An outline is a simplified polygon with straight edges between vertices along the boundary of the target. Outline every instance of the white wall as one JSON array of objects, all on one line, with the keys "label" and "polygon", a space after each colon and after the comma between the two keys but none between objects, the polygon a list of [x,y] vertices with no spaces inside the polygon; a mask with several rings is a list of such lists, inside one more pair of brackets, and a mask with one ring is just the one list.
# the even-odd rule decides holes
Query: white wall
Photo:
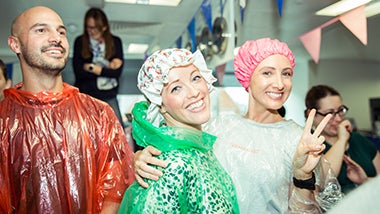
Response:
[{"label": "white wall", "polygon": [[304,109],[305,111],[304,99],[309,86],[308,78],[309,74],[308,69],[308,65],[307,61],[301,58],[296,56],[296,65],[294,70],[293,83],[293,87],[292,92],[290,96],[284,105],[286,109],[286,114],[285,118],[293,120],[302,126],[306,125],[305,124]]}]

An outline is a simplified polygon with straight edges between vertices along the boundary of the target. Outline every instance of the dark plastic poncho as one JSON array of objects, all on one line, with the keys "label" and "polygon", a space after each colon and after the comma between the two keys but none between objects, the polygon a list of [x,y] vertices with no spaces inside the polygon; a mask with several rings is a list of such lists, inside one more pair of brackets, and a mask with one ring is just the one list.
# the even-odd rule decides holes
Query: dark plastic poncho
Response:
[{"label": "dark plastic poncho", "polygon": [[120,208],[119,213],[239,213],[235,190],[230,177],[221,166],[211,150],[216,137],[200,131],[177,127],[164,126],[160,128],[153,126],[150,122],[145,119],[148,105],[145,101],[135,104],[132,112],[134,117],[132,129],[135,140],[141,146],[152,145],[163,152],[158,158],[168,162],[168,166],[162,170],[164,175],[157,181],[147,180],[150,186],[146,189],[135,182],[128,189],[125,194]]},{"label": "dark plastic poncho", "polygon": [[106,104],[79,92],[77,88],[64,84],[63,92],[54,94],[47,92],[42,92],[36,95],[20,89],[21,83],[5,91],[5,98],[0,104],[0,194],[0,213],[99,213],[102,207],[103,201],[120,202],[125,190],[134,181],[134,174],[131,166],[133,154],[126,141],[126,137],[111,108]]}]

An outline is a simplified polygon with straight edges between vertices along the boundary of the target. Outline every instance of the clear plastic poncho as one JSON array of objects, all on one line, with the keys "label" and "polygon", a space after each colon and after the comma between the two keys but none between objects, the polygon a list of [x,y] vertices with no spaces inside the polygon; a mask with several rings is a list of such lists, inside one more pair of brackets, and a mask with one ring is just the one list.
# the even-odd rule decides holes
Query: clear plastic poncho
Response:
[{"label": "clear plastic poncho", "polygon": [[320,164],[315,172],[318,180],[318,186],[317,201],[309,201],[290,189],[292,178],[292,160],[297,146],[303,131],[302,127],[291,120],[267,124],[259,123],[236,114],[225,114],[220,115],[209,122],[204,128],[204,130],[218,137],[214,145],[213,151],[223,167],[232,178],[236,189],[240,212],[245,214],[256,213],[286,213],[290,212],[299,213],[316,213],[321,212],[320,205],[324,211],[329,209],[332,205],[341,199],[340,191],[340,187],[330,168],[328,163]]},{"label": "clear plastic poncho", "polygon": [[146,118],[146,112],[148,108],[147,102],[142,102],[136,103],[132,111],[134,118],[132,132],[137,144],[143,146],[152,145],[163,152],[157,157],[168,162],[167,168],[161,168],[163,174],[158,181],[150,180],[145,180],[149,185],[148,189],[143,188],[136,182],[129,187],[126,192],[118,213],[221,213],[225,214],[230,213],[239,213],[235,190],[231,179],[219,163],[212,151],[212,147],[216,137],[203,132],[179,127],[163,126],[159,128],[152,125]]},{"label": "clear plastic poncho", "polygon": [[0,199],[0,213],[99,213],[102,208],[104,201],[120,202],[125,190],[134,180],[134,175],[132,167],[133,154],[127,143],[124,133],[111,108],[105,103],[80,93],[77,88],[65,84],[62,93],[42,92],[36,95],[20,89],[22,85],[20,83],[12,88],[5,91],[5,98],[0,104]]}]

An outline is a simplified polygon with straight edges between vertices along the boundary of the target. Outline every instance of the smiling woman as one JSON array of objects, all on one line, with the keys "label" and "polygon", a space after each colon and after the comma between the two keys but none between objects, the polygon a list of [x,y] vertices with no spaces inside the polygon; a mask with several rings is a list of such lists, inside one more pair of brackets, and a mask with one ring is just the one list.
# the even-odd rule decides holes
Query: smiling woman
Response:
[{"label": "smiling woman", "polygon": [[212,148],[216,137],[201,131],[201,125],[210,119],[210,104],[209,91],[213,89],[212,83],[216,80],[207,67],[200,50],[193,54],[185,49],[166,49],[155,52],[145,61],[138,74],[138,87],[147,98],[149,102],[144,101],[136,104],[133,109],[132,133],[137,143],[144,147],[152,145],[163,152],[158,158],[168,163],[162,178],[157,181],[147,181],[151,184],[147,189],[143,188],[136,181],[125,193],[119,213],[145,213],[152,210],[162,213],[239,213],[235,190],[231,179],[221,166],[213,153]]},{"label": "smiling woman", "polygon": [[[286,213],[290,210],[295,213],[319,213],[323,209],[327,209],[331,203],[327,200],[339,201],[340,185],[330,187],[336,183],[330,169],[322,172],[319,167],[328,166],[324,160],[319,164],[324,146],[322,147],[323,139],[318,135],[332,115],[325,116],[313,134],[310,133],[312,121],[315,115],[315,110],[311,111],[303,132],[301,127],[293,121],[284,119],[277,110],[285,103],[291,92],[294,63],[295,58],[287,44],[275,39],[264,38],[246,41],[239,51],[234,60],[235,75],[244,88],[248,93],[248,112],[244,115],[222,114],[211,120],[203,128],[218,137],[213,147],[216,156],[224,168],[232,178],[236,189],[240,213]],[[138,176],[156,180],[164,171],[163,176],[167,176],[165,169],[159,170],[150,168],[147,164],[166,167],[161,161],[156,161],[152,156],[158,153],[149,147],[135,154],[135,170],[137,181],[146,186]],[[315,201],[317,196],[322,196],[319,201],[323,201],[323,207]],[[324,189],[329,190],[334,187],[337,191],[329,191],[330,195],[323,193]],[[327,185],[323,182],[315,184],[315,177],[319,177],[321,181],[326,181]],[[314,191],[315,187],[320,191],[318,195]],[[293,186],[292,177],[295,182]]]}]

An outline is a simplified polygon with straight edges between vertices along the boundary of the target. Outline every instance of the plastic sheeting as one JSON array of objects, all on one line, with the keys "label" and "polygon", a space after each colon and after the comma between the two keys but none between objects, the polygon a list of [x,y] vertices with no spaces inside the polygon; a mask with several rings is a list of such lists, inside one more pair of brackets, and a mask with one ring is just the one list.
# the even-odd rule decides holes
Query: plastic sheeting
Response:
[{"label": "plastic sheeting", "polygon": [[[256,122],[238,115],[233,114],[231,115],[221,115],[208,123],[205,127],[205,131],[218,137],[214,145],[214,152],[227,172],[232,178],[236,189],[239,206],[241,213],[288,213],[291,189],[292,173],[292,161],[296,147],[304,129],[291,120],[268,124],[264,124]],[[335,198],[327,196],[328,192],[324,192],[324,188],[333,186],[325,185],[320,188],[321,198],[326,197],[332,204]],[[295,197],[290,201],[297,204],[314,203],[306,200],[299,197]],[[300,207],[293,206],[292,210],[298,213],[304,212],[305,207],[299,206]],[[328,174],[329,177],[323,182],[335,181],[333,174]],[[318,204],[313,204],[311,210],[320,210]],[[310,208],[306,205],[306,209]]]},{"label": "plastic sheeting", "polygon": [[0,141],[0,213],[99,213],[104,201],[120,202],[125,190],[134,180],[132,165],[133,154],[127,143],[124,133],[111,108],[107,105],[79,92],[76,88],[65,84],[63,93],[54,93],[42,92],[36,95],[20,89],[21,83],[5,91],[6,99],[0,103]]},{"label": "plastic sheeting", "polygon": [[342,192],[341,187],[338,181],[331,168],[330,164],[327,159],[322,156],[320,161],[315,170],[316,176],[316,189],[314,193],[316,201],[312,201],[303,197],[302,195],[297,192],[296,188],[292,188],[292,196],[289,202],[290,213],[296,213],[294,214],[303,213],[310,213],[314,214],[319,213],[326,213],[343,199],[344,195]]},{"label": "plastic sheeting", "polygon": [[148,108],[148,103],[144,101],[135,104],[132,112],[134,116],[133,125],[133,134],[138,145],[143,146],[152,145],[163,152],[158,158],[168,162],[168,166],[162,170],[163,174],[158,181],[148,180],[149,186],[146,190],[136,182],[129,187],[125,194],[119,213],[223,213],[239,213],[235,190],[232,181],[220,164],[211,150],[216,137],[197,130],[182,127],[164,126],[158,128],[152,125],[146,118],[146,112]]}]

